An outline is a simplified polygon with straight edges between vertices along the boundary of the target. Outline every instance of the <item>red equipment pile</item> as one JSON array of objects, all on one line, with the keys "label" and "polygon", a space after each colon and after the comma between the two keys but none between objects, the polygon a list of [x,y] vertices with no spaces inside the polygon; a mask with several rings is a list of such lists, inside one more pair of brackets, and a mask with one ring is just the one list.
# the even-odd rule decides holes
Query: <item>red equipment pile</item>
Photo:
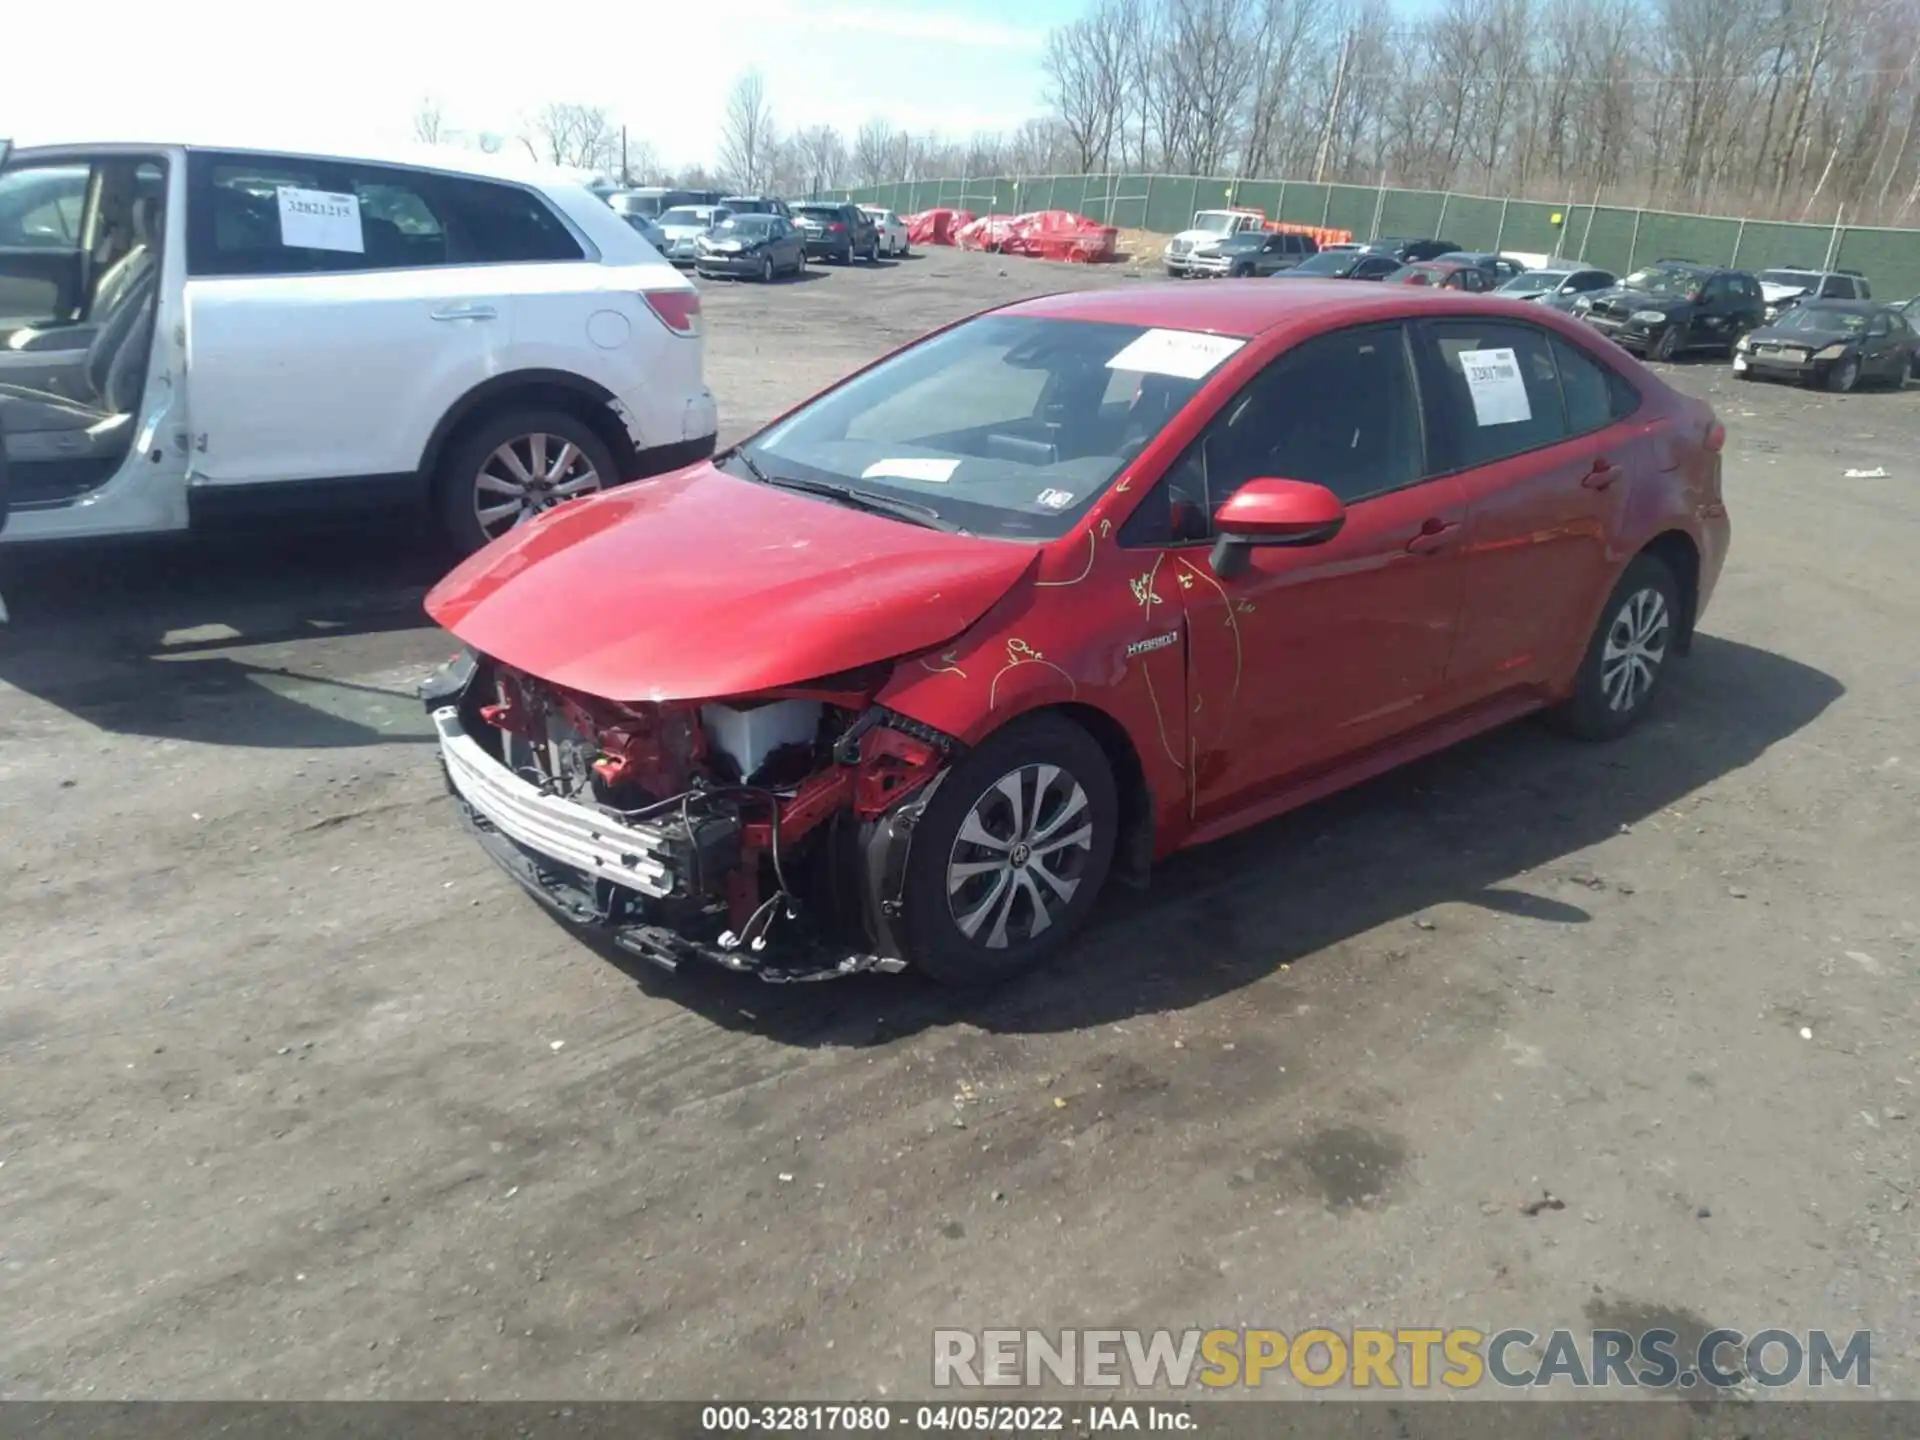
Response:
[{"label": "red equipment pile", "polygon": [[1078,263],[1103,263],[1115,260],[1118,234],[1115,227],[1102,225],[1084,216],[1065,211],[1029,212],[1017,215],[993,214],[977,218],[965,211],[933,210],[905,218],[911,242],[923,244],[953,244],[963,248]]}]

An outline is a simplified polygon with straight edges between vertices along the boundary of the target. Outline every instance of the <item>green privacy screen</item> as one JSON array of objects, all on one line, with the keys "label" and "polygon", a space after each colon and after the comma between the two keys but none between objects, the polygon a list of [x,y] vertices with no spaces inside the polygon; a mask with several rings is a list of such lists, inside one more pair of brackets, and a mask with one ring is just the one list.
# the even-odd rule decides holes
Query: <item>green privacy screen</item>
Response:
[{"label": "green privacy screen", "polygon": [[1621,273],[1662,258],[1682,258],[1755,270],[1779,266],[1835,266],[1865,273],[1879,299],[1904,299],[1920,294],[1920,230],[1840,227],[1624,209],[1573,201],[1553,202],[1299,181],[1113,173],[1109,174],[918,179],[848,191],[848,198],[909,214],[938,207],[1008,213],[1035,210],[1069,210],[1117,227],[1171,234],[1186,229],[1196,211],[1236,206],[1257,208],[1274,219],[1351,231],[1356,238],[1438,236],[1468,249],[1561,255]]}]

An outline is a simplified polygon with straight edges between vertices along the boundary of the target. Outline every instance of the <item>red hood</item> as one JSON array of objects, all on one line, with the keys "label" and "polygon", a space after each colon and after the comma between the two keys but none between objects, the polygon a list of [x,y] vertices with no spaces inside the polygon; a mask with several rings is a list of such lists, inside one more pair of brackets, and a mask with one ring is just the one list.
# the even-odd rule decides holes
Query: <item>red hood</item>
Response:
[{"label": "red hood", "polygon": [[563,507],[468,558],[425,598],[428,615],[474,649],[558,685],[608,699],[665,701],[742,695],[817,678],[932,646],[966,629],[1003,596],[1036,559],[1036,547],[947,534],[732,477],[704,464]]}]

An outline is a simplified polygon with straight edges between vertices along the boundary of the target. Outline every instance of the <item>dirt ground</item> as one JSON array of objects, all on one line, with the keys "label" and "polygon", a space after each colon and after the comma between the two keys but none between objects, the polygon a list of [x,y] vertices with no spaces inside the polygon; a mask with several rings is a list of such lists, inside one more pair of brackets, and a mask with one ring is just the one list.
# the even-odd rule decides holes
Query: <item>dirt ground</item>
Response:
[{"label": "dirt ground", "polygon": [[[903,1397],[928,1393],[933,1327],[1394,1325],[1871,1328],[1876,1391],[1920,1396],[1920,1233],[1915,1224],[1920,994],[1920,388],[1839,398],[1734,383],[1721,360],[1669,367],[1726,419],[1734,552],[1695,653],[1646,727],[1618,745],[1582,748],[1526,723],[1164,867],[1147,896],[1113,895],[1078,949],[1048,974],[963,1004],[903,976],[777,990],[722,974],[620,969],[552,923],[455,828],[412,683],[451,648],[418,610],[438,561],[404,534],[6,564],[0,687],[0,1393],[9,1397]],[[732,437],[901,340],[1002,296],[1131,280],[1127,273],[946,252],[776,286],[709,286],[710,375]]]}]

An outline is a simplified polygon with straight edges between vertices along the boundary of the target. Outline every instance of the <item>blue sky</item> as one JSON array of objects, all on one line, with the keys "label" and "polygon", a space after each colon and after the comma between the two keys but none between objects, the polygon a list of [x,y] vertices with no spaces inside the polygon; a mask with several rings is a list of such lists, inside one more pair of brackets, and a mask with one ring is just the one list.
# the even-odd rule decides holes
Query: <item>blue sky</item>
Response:
[{"label": "blue sky", "polygon": [[777,121],[787,129],[826,121],[850,132],[874,114],[917,132],[934,129],[956,134],[1011,127],[1041,108],[1040,50],[1047,28],[1080,14],[1082,0],[646,0],[597,8],[583,21],[523,0],[339,0],[296,17],[285,8],[225,0],[171,0],[160,24],[151,3],[108,0],[87,7],[83,31],[72,7],[18,0],[7,5],[7,49],[17,55],[85,55],[80,65],[10,66],[0,93],[0,132],[24,144],[77,136],[137,139],[337,136],[352,143],[405,140],[421,97],[436,96],[452,126],[516,134],[522,116],[555,99],[606,105],[669,164],[713,159],[726,93],[737,74],[752,66],[764,74]]}]

